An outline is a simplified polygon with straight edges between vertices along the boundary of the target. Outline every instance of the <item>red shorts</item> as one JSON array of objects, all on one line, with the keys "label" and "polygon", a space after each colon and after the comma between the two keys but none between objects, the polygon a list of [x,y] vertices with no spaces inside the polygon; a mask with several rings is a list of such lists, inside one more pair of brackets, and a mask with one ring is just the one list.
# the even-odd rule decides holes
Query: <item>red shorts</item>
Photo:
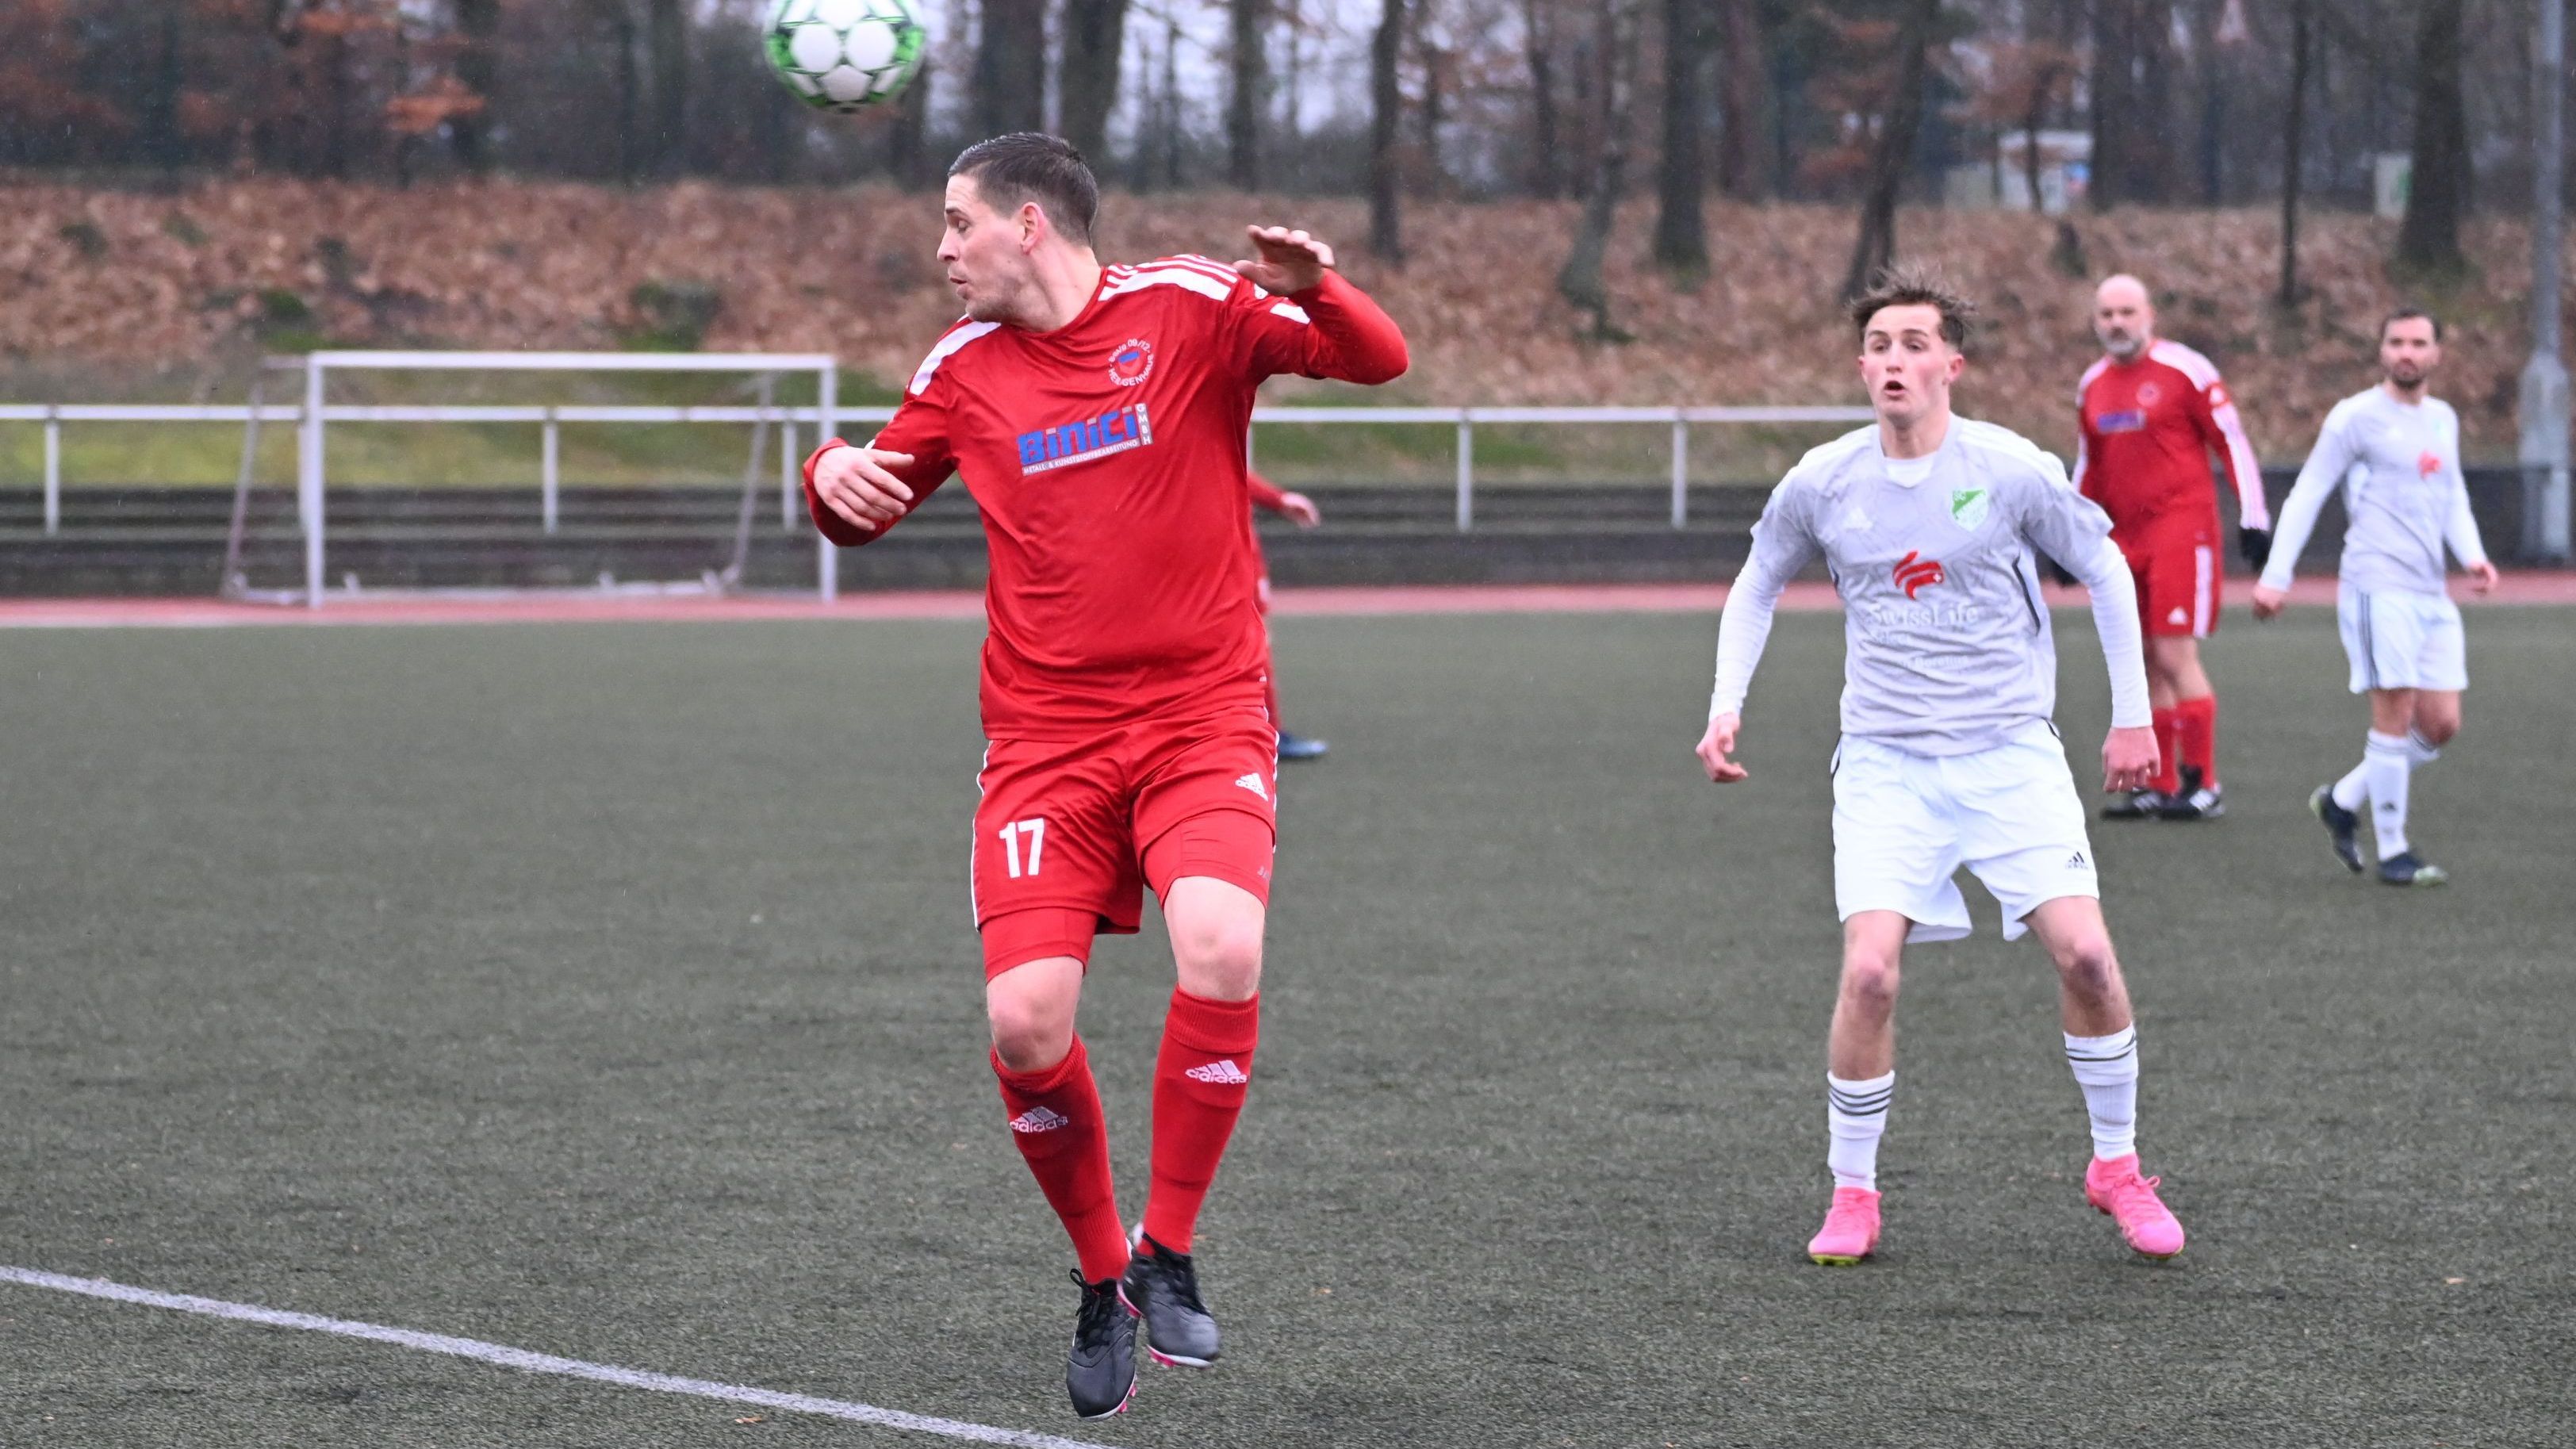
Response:
[{"label": "red shorts", "polygon": [[2161,520],[2136,534],[2115,534],[2135,581],[2143,630],[2149,636],[2206,638],[2217,629],[2223,564],[2217,544],[2218,528],[2214,520]]},{"label": "red shorts", "polygon": [[1061,954],[1087,961],[1093,932],[1133,933],[1140,925],[1144,889],[1165,897],[1174,879],[1199,875],[1229,882],[1267,902],[1275,845],[1276,731],[1263,711],[1256,710],[1181,724],[1144,722],[1080,741],[990,741],[978,783],[983,796],[975,818],[970,887],[988,978],[1028,961]]}]

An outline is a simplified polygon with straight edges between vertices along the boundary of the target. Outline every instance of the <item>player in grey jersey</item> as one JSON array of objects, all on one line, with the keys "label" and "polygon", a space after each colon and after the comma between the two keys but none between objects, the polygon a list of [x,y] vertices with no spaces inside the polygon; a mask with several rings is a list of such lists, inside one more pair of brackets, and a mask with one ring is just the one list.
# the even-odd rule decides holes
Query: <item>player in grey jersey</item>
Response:
[{"label": "player in grey jersey", "polygon": [[2380,328],[2381,384],[2335,405],[2281,512],[2279,532],[2253,599],[2257,618],[2274,618],[2286,605],[2294,568],[2328,496],[2344,483],[2348,518],[2338,584],[2338,622],[2350,665],[2350,690],[2370,695],[2371,722],[2362,763],[2309,799],[2340,862],[2360,873],[2359,812],[2367,803],[2376,837],[2379,880],[2392,886],[2439,886],[2448,873],[2413,853],[2406,832],[2411,771],[2434,760],[2460,727],[2466,679],[2462,618],[2446,592],[2445,543],[2485,593],[2496,586],[2498,572],[2485,554],[2460,467],[2457,414],[2426,392],[2441,356],[2438,321],[2418,309],[2394,312]]},{"label": "player in grey jersey", "polygon": [[1834,774],[1835,885],[1845,950],[1827,1057],[1833,1206],[1807,1251],[1818,1264],[1852,1265],[1873,1252],[1881,1224],[1874,1165],[1894,1085],[1893,1011],[1903,945],[1968,935],[1968,911],[1953,876],[1965,864],[2004,905],[2006,939],[2034,931],[2058,968],[2065,1048],[2087,1104],[2094,1144],[2086,1200],[2115,1218],[2133,1250],[2160,1259],[2181,1251],[2184,1232],[2140,1171],[2134,1136],[2138,1062],[2130,1002],[2102,915],[2083,811],[2056,730],[2054,644],[2032,561],[2036,546],[2086,582],[2110,669],[2114,709],[2103,757],[2106,790],[2142,789],[2158,767],[2133,582],[2102,510],[2073,489],[2059,461],[2008,430],[1952,415],[1949,388],[1961,372],[1969,306],[1926,275],[1900,269],[1851,307],[1877,423],[1809,453],[1773,491],[1721,621],[1712,716],[1697,750],[1712,782],[1742,781],[1748,771],[1734,760],[1743,702],[1783,586],[1814,558],[1825,561],[1846,610],[1847,662]]}]

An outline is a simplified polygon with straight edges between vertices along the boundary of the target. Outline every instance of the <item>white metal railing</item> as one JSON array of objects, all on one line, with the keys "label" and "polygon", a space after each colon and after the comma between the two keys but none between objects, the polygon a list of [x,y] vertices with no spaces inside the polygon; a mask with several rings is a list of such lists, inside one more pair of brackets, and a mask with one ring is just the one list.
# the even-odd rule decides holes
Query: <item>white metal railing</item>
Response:
[{"label": "white metal railing", "polygon": [[[560,488],[560,425],[567,423],[777,425],[786,429],[780,462],[782,524],[792,527],[799,513],[797,431],[812,425],[818,439],[840,422],[882,423],[893,415],[890,407],[836,407],[830,395],[829,358],[719,355],[581,356],[578,369],[566,363],[556,370],[745,370],[767,363],[782,371],[815,371],[826,379],[820,405],[707,405],[331,404],[321,399],[322,366],[382,369],[524,367],[489,354],[407,353],[315,354],[304,404],[235,405],[143,404],[0,404],[0,422],[39,422],[44,427],[44,531],[58,532],[61,512],[61,427],[66,423],[213,423],[286,422],[299,427],[299,517],[307,534],[311,593],[318,604],[323,432],[329,423],[520,423],[540,427],[540,514],[546,532],[556,530]],[[1455,430],[1455,523],[1462,533],[1474,523],[1474,430],[1479,424],[1660,425],[1669,428],[1670,525],[1679,529],[1688,521],[1689,431],[1693,425],[1853,424],[1869,421],[1873,412],[1862,406],[1684,406],[1256,407],[1251,420],[1259,424],[1448,426]],[[827,542],[817,556],[821,591],[827,599],[836,595],[837,557]]]}]

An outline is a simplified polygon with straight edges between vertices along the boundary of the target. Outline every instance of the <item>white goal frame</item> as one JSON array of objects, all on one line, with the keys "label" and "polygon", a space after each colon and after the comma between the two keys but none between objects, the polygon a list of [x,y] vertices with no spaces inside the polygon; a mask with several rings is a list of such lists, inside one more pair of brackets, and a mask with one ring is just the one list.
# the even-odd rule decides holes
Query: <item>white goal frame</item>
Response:
[{"label": "white goal frame", "polygon": [[[634,353],[324,350],[301,358],[304,386],[298,440],[298,517],[304,543],[305,586],[296,602],[317,610],[326,602],[328,427],[333,422],[532,422],[547,425],[548,515],[552,514],[554,424],[565,422],[815,424],[817,441],[832,436],[843,414],[837,404],[839,365],[829,354],[757,353]],[[702,406],[332,405],[328,397],[331,374],[362,371],[726,373],[815,376],[817,387],[815,407]],[[837,550],[817,533],[818,587],[824,601],[837,597]]]}]

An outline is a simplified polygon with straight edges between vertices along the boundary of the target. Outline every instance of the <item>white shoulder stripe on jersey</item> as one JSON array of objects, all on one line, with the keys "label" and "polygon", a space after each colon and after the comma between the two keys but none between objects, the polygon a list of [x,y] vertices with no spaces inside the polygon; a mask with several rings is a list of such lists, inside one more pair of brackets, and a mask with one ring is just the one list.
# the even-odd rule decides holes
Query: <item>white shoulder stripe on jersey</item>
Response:
[{"label": "white shoulder stripe on jersey", "polygon": [[1208,257],[1197,254],[1179,254],[1140,264],[1145,267],[1181,266],[1203,271],[1230,284],[1239,276],[1232,267]]},{"label": "white shoulder stripe on jersey", "polygon": [[1270,308],[1271,314],[1302,324],[1310,323],[1310,318],[1304,309],[1292,303],[1282,300]]},{"label": "white shoulder stripe on jersey", "polygon": [[2197,389],[2204,391],[2220,380],[2219,371],[2207,358],[2184,344],[2167,339],[2159,339],[2150,350],[2151,359],[2172,367],[2186,375]]},{"label": "white shoulder stripe on jersey", "polygon": [[963,323],[942,337],[918,367],[907,389],[908,395],[917,396],[925,391],[942,363],[971,342],[997,329],[1000,324],[988,321]]},{"label": "white shoulder stripe on jersey", "polygon": [[1159,266],[1138,269],[1133,275],[1105,286],[1099,295],[1103,300],[1158,285],[1177,286],[1222,302],[1232,294],[1232,283],[1219,281],[1198,269]]},{"label": "white shoulder stripe on jersey", "polygon": [[2081,404],[2083,395],[2090,385],[2106,371],[2110,365],[2110,360],[2106,357],[2095,361],[2086,369],[2079,380],[2078,391],[2079,407]]}]

